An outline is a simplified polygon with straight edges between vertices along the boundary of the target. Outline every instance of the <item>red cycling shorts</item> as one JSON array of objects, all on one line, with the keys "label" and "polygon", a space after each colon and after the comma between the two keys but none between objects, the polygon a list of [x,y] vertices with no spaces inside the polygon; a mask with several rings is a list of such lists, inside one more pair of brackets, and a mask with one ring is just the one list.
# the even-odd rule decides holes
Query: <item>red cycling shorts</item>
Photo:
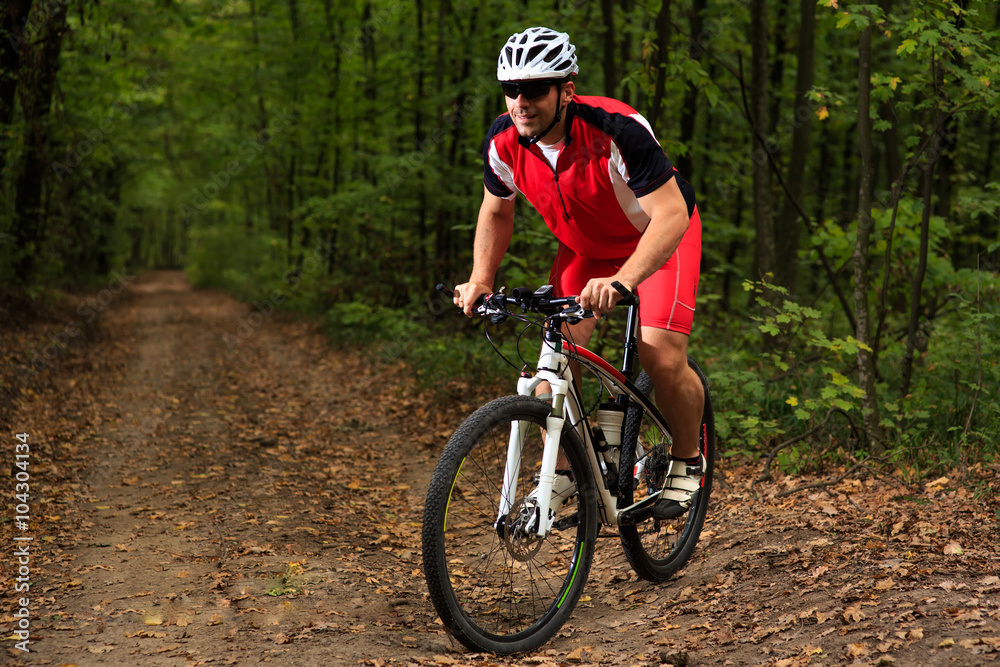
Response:
[{"label": "red cycling shorts", "polygon": [[[664,265],[639,285],[637,291],[640,298],[640,325],[684,333],[690,336],[700,273],[701,241],[701,227],[699,214],[696,208],[687,229],[677,249]],[[554,287],[556,296],[578,295],[591,279],[614,275],[629,258],[609,259],[596,259],[580,256],[560,242],[558,251],[550,273],[549,281]]]}]

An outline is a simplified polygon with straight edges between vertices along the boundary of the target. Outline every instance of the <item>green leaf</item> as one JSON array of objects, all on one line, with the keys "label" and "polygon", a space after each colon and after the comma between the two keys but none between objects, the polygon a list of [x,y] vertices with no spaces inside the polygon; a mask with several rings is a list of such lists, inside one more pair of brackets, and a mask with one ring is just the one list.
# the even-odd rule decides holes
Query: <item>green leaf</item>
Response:
[{"label": "green leaf", "polygon": [[778,336],[780,332],[776,325],[773,323],[769,322],[758,326],[761,332],[769,334],[773,336]]}]

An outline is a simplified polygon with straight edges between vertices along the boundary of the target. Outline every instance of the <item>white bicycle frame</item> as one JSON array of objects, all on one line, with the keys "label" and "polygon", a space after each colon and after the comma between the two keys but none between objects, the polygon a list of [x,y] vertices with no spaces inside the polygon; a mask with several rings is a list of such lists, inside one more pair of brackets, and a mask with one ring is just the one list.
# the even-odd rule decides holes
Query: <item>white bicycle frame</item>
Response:
[{"label": "white bicycle frame", "polygon": [[[598,499],[604,524],[617,527],[619,517],[626,508],[619,511],[616,498],[607,487],[602,474],[611,452],[607,452],[599,459],[582,411],[582,404],[576,388],[566,349],[569,345],[563,340],[563,349],[557,350],[544,336],[536,374],[518,379],[517,392],[523,396],[533,396],[537,387],[543,382],[548,382],[552,388],[551,397],[552,410],[546,421],[546,434],[536,496],[539,521],[533,524],[535,535],[543,539],[551,532],[554,521],[554,513],[549,512],[561,437],[566,419],[575,425],[589,460],[593,477],[597,481]],[[512,425],[501,493],[498,522],[502,522],[512,509],[517,495],[517,483],[524,441],[524,422],[517,422]],[[618,371],[609,366],[605,369],[606,362],[583,348],[574,347],[576,358],[598,375],[605,389],[613,400],[624,394],[648,407],[648,399],[628,387],[625,380]],[[658,423],[663,433],[669,432],[663,424]],[[637,460],[642,456],[641,452],[637,452]]]}]

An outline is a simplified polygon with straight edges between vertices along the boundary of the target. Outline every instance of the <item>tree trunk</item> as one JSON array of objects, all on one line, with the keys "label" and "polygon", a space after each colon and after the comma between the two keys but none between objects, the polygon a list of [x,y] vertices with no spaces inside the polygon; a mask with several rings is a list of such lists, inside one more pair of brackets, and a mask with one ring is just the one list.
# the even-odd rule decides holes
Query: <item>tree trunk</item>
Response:
[{"label": "tree trunk", "polygon": [[[768,134],[773,135],[776,131],[779,118],[782,99],[783,82],[785,61],[787,57],[788,47],[786,36],[790,0],[777,0],[777,14],[776,19],[773,23],[774,43],[773,65],[769,66],[768,73],[771,93],[770,100]],[[815,3],[813,3],[813,12],[815,12]]]},{"label": "tree trunk", "polygon": [[[465,107],[469,94],[463,86],[453,105],[454,111],[449,121],[451,128],[451,141],[449,146],[447,168],[452,169],[459,163],[459,147],[463,147],[462,135],[465,125]],[[462,50],[462,61],[458,82],[472,81],[472,55],[479,32],[477,27],[479,15],[478,5],[469,11],[469,25],[467,34],[464,40],[465,46]],[[462,156],[467,155],[463,151]]]},{"label": "tree trunk", "polygon": [[773,221],[771,213],[771,181],[768,160],[768,140],[766,135],[768,126],[767,85],[768,81],[767,0],[752,0],[751,9],[752,72],[751,79],[751,120],[754,128],[753,177],[754,219],[756,231],[754,278],[760,278],[775,271],[775,245]]},{"label": "tree trunk", "polygon": [[[426,150],[424,143],[425,139],[423,125],[425,90],[424,83],[426,74],[425,69],[426,65],[424,45],[425,37],[423,0],[416,0],[415,15],[417,32],[415,52],[416,56],[416,102],[414,106],[414,151]],[[418,195],[418,209],[417,213],[418,225],[417,233],[418,245],[418,258],[420,275],[425,277],[429,283],[433,281],[433,277],[428,273],[427,242],[428,229],[427,222],[427,183],[425,179],[421,179]]]},{"label": "tree trunk", "polygon": [[[828,123],[822,123],[820,127],[820,139],[817,172],[822,172],[828,168],[831,163],[830,147],[833,137]],[[813,219],[821,223],[826,218],[826,203],[830,193],[830,178],[819,178],[816,187],[816,193]]]},{"label": "tree trunk", "polygon": [[934,181],[934,175],[936,160],[932,159],[924,171],[922,184],[923,204],[920,239],[920,245],[917,269],[912,278],[911,287],[911,300],[905,352],[902,363],[900,389],[900,397],[906,397],[909,393],[912,379],[914,355],[917,348],[918,329],[922,307],[921,303],[922,285],[926,272],[929,247],[929,225],[932,212]]},{"label": "tree trunk", "polygon": [[[727,269],[723,277],[720,303],[723,313],[730,313],[732,298],[732,285],[735,271],[730,268]],[[728,244],[725,257],[727,267],[736,267],[737,258],[744,245],[739,239],[735,239]],[[735,205],[735,219],[733,223],[734,229],[738,230],[742,227],[744,211],[744,187],[738,189]]]},{"label": "tree trunk", "polygon": [[42,195],[49,171],[46,151],[48,140],[48,119],[58,70],[62,42],[66,29],[66,3],[59,2],[49,8],[53,12],[46,16],[39,36],[33,45],[22,52],[22,64],[19,84],[25,125],[24,148],[16,186],[15,197],[13,233],[15,246],[15,263],[17,278],[22,284],[31,284],[41,243],[44,238],[44,212],[42,204]]},{"label": "tree trunk", "polygon": [[8,0],[0,18],[0,173],[3,173],[6,163],[7,145],[4,130],[12,121],[15,109],[18,78],[20,70],[23,50],[26,46],[24,28],[33,0]]},{"label": "tree trunk", "polygon": [[862,345],[857,354],[859,387],[863,390],[862,409],[866,432],[873,440],[871,444],[873,451],[879,452],[885,449],[881,442],[879,424],[880,420],[873,352],[869,347],[870,331],[868,302],[869,282],[869,247],[873,224],[871,215],[874,181],[873,142],[870,106],[871,54],[871,27],[867,26],[861,33],[859,48],[858,87],[858,133],[861,164],[860,177],[857,238],[853,255],[856,338]]},{"label": "tree trunk", "polygon": [[798,263],[801,223],[795,200],[803,205],[804,184],[810,144],[813,115],[808,105],[806,96],[813,86],[814,76],[814,48],[816,4],[814,0],[800,0],[801,19],[797,57],[798,61],[795,89],[795,101],[791,158],[785,180],[789,193],[785,198],[777,223],[775,232],[777,256],[784,258],[777,266],[777,281],[793,294],[797,291]]},{"label": "tree trunk", "polygon": [[662,4],[656,19],[655,26],[657,38],[657,49],[652,58],[652,66],[655,73],[655,85],[653,97],[651,101],[651,111],[648,120],[655,136],[658,127],[666,85],[666,66],[669,59],[669,52],[671,36],[671,25],[670,16],[671,0],[661,0]]},{"label": "tree trunk", "polygon": [[[261,51],[258,22],[257,0],[249,0],[251,24],[251,37],[257,57],[252,59],[254,63],[254,82],[257,100],[258,125],[257,129],[259,133],[269,133],[268,110],[260,79],[260,62],[263,58]],[[280,231],[279,223],[277,219],[274,192],[275,178],[272,173],[267,156],[267,146],[265,145],[260,163],[262,164],[266,179],[265,198],[269,228],[276,232]]]},{"label": "tree trunk", "polygon": [[[694,85],[689,85],[686,90],[681,111],[681,126],[680,141],[687,149],[686,153],[677,157],[675,161],[678,170],[682,176],[690,182],[693,182],[694,172],[691,146],[694,139],[699,92],[699,88]],[[689,13],[690,34],[689,49],[689,57],[695,60],[700,60],[703,52],[703,47],[698,41],[703,29],[703,13],[707,5],[707,0],[695,0]]]},{"label": "tree trunk", "polygon": [[880,105],[880,116],[890,121],[890,127],[883,134],[888,184],[888,188],[891,192],[897,183],[902,177],[902,161],[900,153],[900,138],[891,105],[887,102]]},{"label": "tree trunk", "polygon": [[[627,20],[623,27],[624,36],[619,41],[619,60],[626,68],[632,61],[632,33],[630,33]],[[638,102],[631,99],[631,87],[623,87],[619,94],[621,100],[630,106],[637,109],[639,108]],[[629,17],[633,9],[634,0],[619,0],[618,4],[620,5],[624,16]]]},{"label": "tree trunk", "polygon": [[[286,186],[285,209],[284,213],[286,228],[286,251],[289,264],[293,263],[300,268],[304,257],[304,252],[299,252],[297,258],[293,257],[294,251],[295,218],[294,213],[297,202],[296,192],[297,186],[298,157],[300,152],[296,133],[292,132],[291,136]],[[297,0],[287,0],[292,42],[291,49],[294,63],[299,60],[299,50],[298,39],[300,27],[299,13]],[[294,113],[298,110],[301,94],[297,83],[297,79],[293,79],[292,112]]]},{"label": "tree trunk", "polygon": [[[445,90],[446,72],[446,52],[448,43],[447,28],[447,20],[450,8],[449,0],[439,0],[439,8],[437,18],[437,37],[435,71],[435,82],[436,90],[441,91]],[[443,272],[448,263],[447,258],[449,253],[447,229],[450,223],[449,214],[442,202],[438,201],[435,207],[435,218],[434,222],[435,238],[434,271]],[[444,99],[440,95],[437,102],[436,117],[437,132],[442,134],[446,132]],[[437,149],[438,164],[444,164],[446,157],[443,142],[438,142]],[[435,188],[442,188],[440,177],[436,177]]]},{"label": "tree trunk", "polygon": [[[913,370],[913,361],[917,345],[919,323],[922,308],[921,303],[922,285],[926,272],[929,247],[929,227],[932,214],[935,184],[935,168],[941,155],[952,147],[952,138],[948,128],[952,126],[952,118],[945,119],[935,99],[932,129],[929,144],[929,160],[924,169],[922,186],[923,204],[918,265],[911,282],[911,294],[910,315],[907,330],[907,338],[901,373],[900,396],[904,397],[909,394]],[[938,66],[936,58],[932,58],[932,74],[934,78],[935,93],[939,95],[943,81],[943,75]],[[946,171],[945,177],[951,177]],[[942,160],[942,167],[946,163]]]},{"label": "tree trunk", "polygon": [[604,37],[603,41],[604,53],[603,57],[604,75],[604,96],[609,97],[614,97],[617,80],[615,72],[615,41],[616,35],[614,25],[614,0],[601,0],[601,8],[604,25]]}]

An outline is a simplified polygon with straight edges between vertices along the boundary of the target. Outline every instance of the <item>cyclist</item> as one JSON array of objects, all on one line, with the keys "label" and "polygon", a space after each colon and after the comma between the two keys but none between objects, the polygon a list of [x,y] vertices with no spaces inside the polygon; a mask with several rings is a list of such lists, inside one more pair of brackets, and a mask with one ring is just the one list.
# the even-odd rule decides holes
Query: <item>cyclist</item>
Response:
[{"label": "cyclist", "polygon": [[[646,120],[626,104],[609,98],[577,96],[572,76],[578,73],[577,57],[568,35],[539,26],[511,35],[499,54],[497,72],[508,110],[494,121],[484,143],[484,192],[474,243],[474,265],[469,281],[456,287],[454,301],[470,317],[477,297],[493,291],[494,278],[512,237],[515,195],[520,192],[541,215],[560,243],[549,277],[557,295],[578,294],[581,305],[599,315],[613,308],[621,296],[611,283],[617,281],[640,295],[640,361],[654,383],[657,402],[674,435],[668,479],[655,505],[654,516],[669,519],[687,512],[704,470],[697,438],[704,402],[702,383],[687,363],[687,346],[693,318],[700,268],[701,228],[692,187],[679,175],[661,149]],[[570,328],[574,343],[586,346],[598,320],[589,318]],[[570,478],[558,475],[553,493],[565,499],[576,490]]]}]

